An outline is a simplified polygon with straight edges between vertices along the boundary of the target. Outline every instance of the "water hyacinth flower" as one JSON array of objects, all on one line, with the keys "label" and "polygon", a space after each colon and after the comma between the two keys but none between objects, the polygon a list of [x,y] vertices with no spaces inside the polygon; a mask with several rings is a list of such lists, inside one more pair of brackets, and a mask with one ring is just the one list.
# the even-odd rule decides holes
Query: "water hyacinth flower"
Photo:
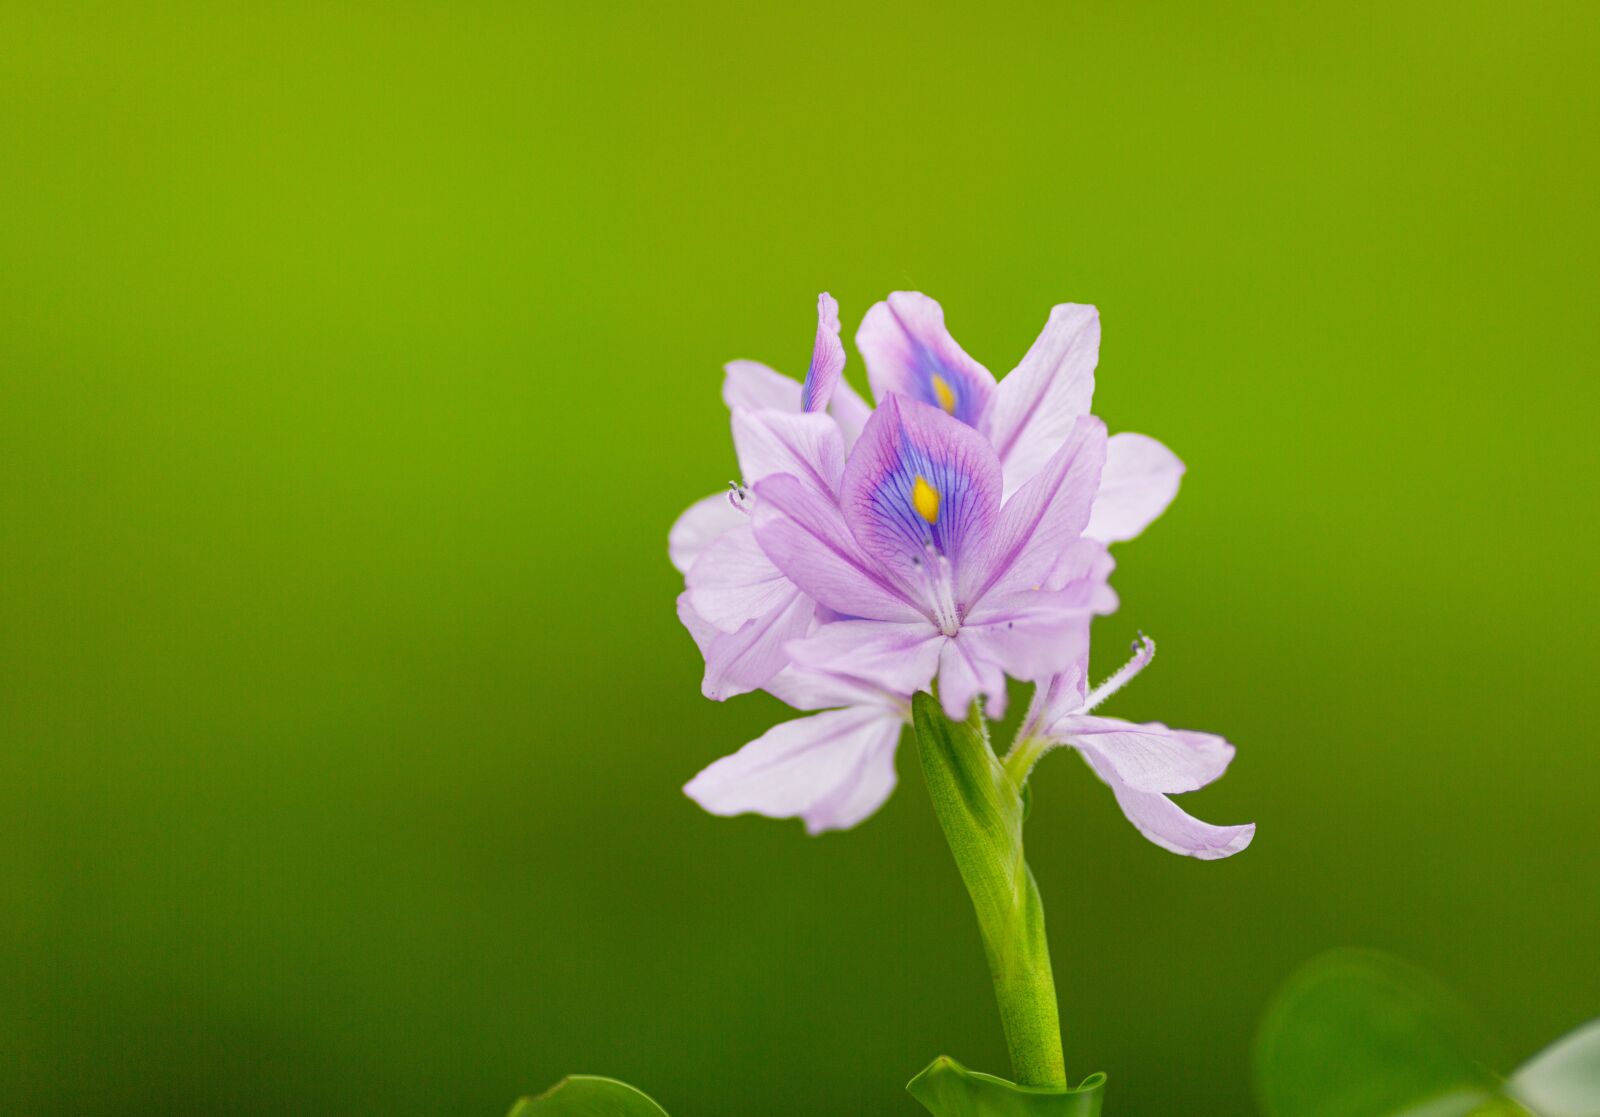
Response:
[{"label": "water hyacinth flower", "polygon": [[1084,665],[1040,683],[1018,738],[1017,750],[1026,768],[1057,746],[1076,749],[1094,773],[1110,787],[1125,816],[1151,842],[1169,851],[1206,860],[1225,858],[1248,847],[1255,833],[1255,824],[1217,826],[1196,820],[1171,801],[1169,795],[1200,789],[1221,776],[1234,756],[1234,746],[1217,735],[1169,728],[1161,723],[1140,724],[1093,714],[1094,710],[1139,674],[1154,659],[1155,643],[1141,634],[1132,659],[1102,685],[1088,690]]},{"label": "water hyacinth flower", "polygon": [[756,484],[755,539],[773,564],[815,601],[843,617],[788,645],[795,666],[876,680],[892,691],[910,693],[936,679],[947,715],[962,718],[973,700],[984,694],[992,717],[1003,713],[1006,677],[1043,678],[1068,668],[1081,653],[1089,615],[1115,607],[1105,583],[1110,564],[1103,544],[1081,538],[1099,483],[1105,440],[1103,424],[1084,416],[1045,468],[1002,507],[1000,462],[986,438],[938,408],[890,394],[870,418],[844,469],[836,503],[792,475],[776,474]]},{"label": "water hyacinth flower", "polygon": [[[1006,698],[1006,677],[1042,678],[1086,656],[1089,617],[1116,607],[1106,580],[1112,566],[1103,544],[1079,538],[1096,490],[1105,432],[1096,419],[1084,418],[1050,465],[1002,509],[998,462],[982,436],[936,409],[890,396],[868,422],[837,484],[838,502],[828,496],[829,486],[789,474],[772,475],[755,486],[754,541],[761,555],[827,613],[851,618],[828,621],[785,649],[794,666],[767,684],[767,689],[797,709],[830,709],[777,727],[691,780],[685,791],[712,812],[800,816],[812,832],[852,826],[878,808],[894,786],[894,751],[909,713],[909,696],[937,676],[947,710],[959,717],[981,692],[996,713]],[[698,562],[753,569],[761,560],[720,540]]]},{"label": "water hyacinth flower", "polygon": [[[1041,897],[1023,851],[1029,776],[1040,757],[1063,746],[1079,752],[1144,837],[1167,850],[1203,859],[1227,858],[1252,842],[1254,825],[1214,826],[1187,815],[1169,796],[1200,788],[1223,774],[1235,749],[1220,736],[1104,717],[1095,711],[1150,663],[1155,644],[1142,636],[1132,660],[1098,688],[1087,687],[1090,620],[1117,607],[1108,545],[1138,535],[1173,499],[1184,467],[1162,444],[1140,434],[1111,436],[1090,410],[1100,334],[1094,307],[1058,305],[1021,363],[999,383],[948,334],[940,305],[921,294],[898,292],[868,310],[857,336],[876,406],[869,410],[844,380],[837,305],[823,294],[810,368],[799,384],[751,361],[730,364],[724,386],[741,476],[727,496],[698,502],[672,527],[668,550],[686,582],[677,610],[707,661],[702,690],[713,699],[762,688],[806,715],[779,724],[696,775],[683,790],[710,813],[799,817],[811,834],[854,826],[879,808],[896,784],[895,751],[909,721],[931,803],[977,917],[1017,1086],[985,1076],[989,1097],[1054,1097],[1063,1111],[1098,1107],[1099,1075],[1074,1090],[1067,1077]],[[1029,711],[1009,751],[996,754],[985,718],[1002,716],[1010,680],[1035,684]],[[954,1081],[936,1063],[912,1084],[913,1093],[938,1112]]]},{"label": "water hyacinth flower", "polygon": [[1006,678],[1049,679],[1087,657],[1088,618],[1117,606],[1106,580],[1113,565],[1102,544],[1134,537],[1171,502],[1183,464],[1155,440],[1125,433],[1110,437],[1088,413],[1100,331],[1093,306],[1059,305],[1020,365],[999,384],[948,335],[938,303],[919,294],[897,293],[870,309],[857,336],[879,409],[872,413],[844,379],[836,303],[823,294],[811,366],[802,384],[753,361],[731,362],[724,385],[743,482],[733,492],[700,500],[675,524],[669,542],[672,559],[687,578],[678,613],[707,660],[703,692],[716,699],[764,688],[799,709],[826,711],[781,725],[701,774],[685,789],[711,812],[800,816],[812,831],[853,825],[876,809],[894,785],[893,756],[912,693],[937,677],[946,711],[956,717],[981,693],[995,716],[1003,710]]}]

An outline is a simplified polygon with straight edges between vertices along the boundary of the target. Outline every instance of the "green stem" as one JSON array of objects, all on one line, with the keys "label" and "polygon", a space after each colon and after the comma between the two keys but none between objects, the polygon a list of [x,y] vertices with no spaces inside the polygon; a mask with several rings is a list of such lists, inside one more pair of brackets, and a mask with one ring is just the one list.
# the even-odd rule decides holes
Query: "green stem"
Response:
[{"label": "green stem", "polygon": [[986,949],[1016,1082],[1021,1085],[1043,1087],[1065,1087],[1067,1083],[1057,1001],[1048,951],[1041,900],[1031,871],[1023,862],[1024,894],[1019,900],[1016,920],[1010,925],[984,934]]},{"label": "green stem", "polygon": [[1039,891],[1024,858],[1022,783],[994,756],[982,717],[976,710],[966,724],[949,721],[929,694],[917,694],[913,704],[918,750],[935,810],[977,915],[1017,1084],[1061,1089],[1067,1087],[1058,1011]]}]

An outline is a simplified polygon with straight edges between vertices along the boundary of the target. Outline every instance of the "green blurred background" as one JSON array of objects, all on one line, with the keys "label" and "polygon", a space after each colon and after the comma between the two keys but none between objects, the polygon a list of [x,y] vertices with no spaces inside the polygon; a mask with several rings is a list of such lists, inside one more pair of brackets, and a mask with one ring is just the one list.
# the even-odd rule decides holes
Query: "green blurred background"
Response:
[{"label": "green blurred background", "polygon": [[1097,624],[1101,671],[1145,628],[1163,655],[1110,712],[1224,732],[1241,747],[1233,772],[1186,805],[1213,822],[1258,821],[1257,844],[1234,860],[1202,865],[1144,843],[1084,767],[1061,756],[1041,768],[1030,835],[1064,1002],[1070,1070],[1108,1070],[1117,1114],[1249,1113],[1248,1040],[1270,992],[1298,961],[1337,943],[1381,947],[1419,962],[1481,1008],[1515,1060],[1600,1009],[1600,795],[1593,715],[1596,622],[1600,17],[1594,4],[1004,6],[939,4],[761,6],[10,4],[0,8],[0,1104],[4,1114],[491,1114],[571,1070],[629,1078],[681,1115],[916,1113],[901,1084],[937,1053],[1004,1074],[1007,1065],[974,922],[906,749],[901,793],[859,831],[809,840],[796,823],[706,817],[677,790],[696,770],[782,716],[771,699],[702,700],[697,653],[675,620],[664,533],[679,509],[733,476],[719,365],[740,356],[802,371],[819,289],[839,297],[849,338],[867,305],[898,287],[938,296],[960,341],[999,375],[1016,363],[1056,301],[1094,301],[1105,323],[1097,409],[1113,427],[1160,435],[1191,467],[1178,504],[1118,560],[1122,612]]}]

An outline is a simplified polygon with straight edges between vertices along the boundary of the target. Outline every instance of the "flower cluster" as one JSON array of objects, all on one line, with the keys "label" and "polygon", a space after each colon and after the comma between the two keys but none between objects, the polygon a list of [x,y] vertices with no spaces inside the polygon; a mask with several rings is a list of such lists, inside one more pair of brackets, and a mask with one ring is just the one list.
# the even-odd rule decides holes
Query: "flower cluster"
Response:
[{"label": "flower cluster", "polygon": [[877,809],[895,786],[894,754],[914,691],[934,687],[947,716],[964,718],[976,700],[991,717],[1003,715],[1009,678],[1038,684],[1020,742],[1039,752],[1058,744],[1074,746],[1113,790],[1126,815],[1157,845],[1198,857],[1222,857],[1248,845],[1254,827],[1213,827],[1188,817],[1165,796],[1199,787],[1221,773],[1233,751],[1221,738],[1092,716],[1089,712],[1147,663],[1154,646],[1146,642],[1126,669],[1093,692],[1085,684],[1091,618],[1116,609],[1108,546],[1137,536],[1175,497],[1184,466],[1162,443],[1137,433],[1110,436],[1090,411],[1101,328],[1093,306],[1060,304],[1017,368],[998,382],[949,335],[939,303],[919,293],[898,292],[869,309],[856,336],[877,408],[870,407],[845,381],[837,304],[822,294],[812,360],[802,383],[749,360],[728,364],[724,388],[742,480],[690,507],[670,531],[669,554],[686,579],[677,610],[705,658],[704,694],[717,700],[762,688],[810,716],[783,723],[697,775],[685,791],[710,812],[801,818],[811,833],[853,826]]}]

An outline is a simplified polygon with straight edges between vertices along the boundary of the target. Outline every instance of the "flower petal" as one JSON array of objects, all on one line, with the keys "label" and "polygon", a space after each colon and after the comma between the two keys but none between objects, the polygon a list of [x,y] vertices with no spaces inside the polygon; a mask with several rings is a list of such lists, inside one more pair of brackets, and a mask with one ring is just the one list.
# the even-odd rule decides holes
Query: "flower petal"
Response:
[{"label": "flower petal", "polygon": [[838,423],[847,452],[855,444],[872,412],[872,408],[842,376],[833,394],[828,411]]},{"label": "flower petal", "polygon": [[1185,469],[1183,462],[1159,441],[1141,434],[1125,432],[1111,436],[1107,444],[1105,465],[1091,515],[1083,535],[1109,543],[1125,541],[1137,536],[1166,509],[1176,495]]},{"label": "flower petal", "polygon": [[733,437],[743,479],[748,486],[776,473],[792,474],[830,496],[836,493],[844,467],[843,441],[837,423],[828,415],[809,413],[788,413],[770,409],[754,411],[736,407],[732,416]]},{"label": "flower petal", "polygon": [[1227,741],[1214,735],[1174,731],[1159,723],[1139,724],[1091,715],[1067,715],[1047,728],[1051,736],[1075,747],[1093,759],[1096,770],[1135,791],[1169,794],[1195,790],[1213,781],[1224,772],[1235,751]]},{"label": "flower petal", "polygon": [[973,701],[981,696],[985,698],[985,712],[991,718],[1004,717],[1008,694],[1003,670],[985,651],[977,641],[960,639],[967,633],[964,628],[955,638],[943,640],[939,660],[939,699],[947,717],[958,720],[966,717]]},{"label": "flower petal", "polygon": [[816,601],[842,614],[891,621],[913,621],[922,616],[902,590],[875,567],[852,535],[837,506],[793,475],[777,474],[757,483],[753,518],[757,540],[776,566]]},{"label": "flower petal", "polygon": [[955,639],[975,657],[997,664],[1003,673],[1020,680],[1042,680],[1068,670],[1087,659],[1092,611],[1076,587],[1069,591],[1025,591],[1003,596],[990,595],[968,615]]},{"label": "flower petal", "polygon": [[896,292],[868,310],[855,339],[865,361],[874,397],[880,405],[892,392],[941,409],[965,423],[976,427],[984,416],[995,387],[992,374],[962,350],[946,329],[942,309],[936,301],[917,292]]},{"label": "flower petal", "polygon": [[[1169,851],[1206,860],[1222,859],[1248,847],[1255,833],[1255,824],[1216,826],[1193,818],[1161,793],[1142,790],[1130,785],[1107,752],[1083,747],[1091,737],[1074,740],[1091,769],[1110,786],[1123,813],[1148,840]],[[1233,754],[1233,747],[1221,738],[1210,734],[1170,730],[1157,722],[1132,728],[1171,735],[1201,758],[1210,775],[1202,773],[1201,784],[1220,774]],[[1127,726],[1112,719],[1083,718],[1082,721],[1099,721]]]},{"label": "flower petal", "polygon": [[1063,717],[1082,708],[1088,691],[1087,677],[1088,657],[1086,653],[1080,660],[1066,669],[1038,682],[1031,699],[1029,709],[1017,734],[1018,741],[1048,736],[1048,728]]},{"label": "flower petal", "polygon": [[974,600],[989,592],[1006,593],[1035,588],[1046,583],[1062,554],[1077,539],[1088,519],[1103,465],[1106,439],[1104,425],[1092,415],[1076,419],[1070,435],[1041,471],[1004,504],[993,539],[982,560],[983,578]]},{"label": "flower petal", "polygon": [[829,405],[845,364],[845,354],[840,338],[840,324],[837,302],[825,291],[818,298],[818,324],[811,361],[802,388],[800,400],[802,410],[809,413],[825,410]]},{"label": "flower petal", "polygon": [[686,785],[684,791],[707,811],[721,816],[756,813],[775,818],[801,817],[811,834],[854,826],[879,809],[897,782],[893,757],[903,723],[897,716],[869,707],[829,711],[782,723],[734,753],[711,764]]},{"label": "flower petal", "polygon": [[1208,824],[1189,815],[1164,795],[1136,791],[1108,780],[1124,816],[1150,841],[1168,851],[1205,860],[1221,859],[1242,851],[1252,842],[1256,828],[1254,823],[1226,826]]},{"label": "flower petal", "polygon": [[1063,594],[1097,615],[1107,615],[1117,610],[1118,599],[1108,580],[1116,565],[1103,543],[1081,537],[1067,545],[1061,552],[1045,578],[1042,588]]},{"label": "flower petal", "polygon": [[699,647],[706,663],[701,692],[707,697],[719,701],[760,688],[788,664],[785,645],[809,631],[814,619],[816,605],[797,591],[786,605],[747,623],[735,633],[724,633],[696,614],[687,591],[678,597],[678,615]]},{"label": "flower petal", "polygon": [[984,425],[1002,463],[1007,497],[1040,471],[1069,435],[1077,418],[1090,413],[1100,338],[1100,323],[1095,306],[1064,303],[1053,308],[1045,327],[1019,365],[999,382]]},{"label": "flower petal", "polygon": [[746,623],[787,604],[799,590],[771,561],[760,547],[747,517],[740,517],[746,521],[725,533],[705,549],[686,576],[686,584],[694,610],[702,618],[723,632],[735,633]]},{"label": "flower petal", "polygon": [[875,705],[909,719],[910,709],[904,695],[893,694],[865,680],[828,671],[791,666],[780,672],[765,684],[764,689],[795,709],[812,711],[850,706],[866,706]]},{"label": "flower petal", "polygon": [[[1224,774],[1235,754],[1237,748],[1221,736],[1198,731],[1171,729],[1159,722],[1145,724],[1144,728],[1167,731],[1197,754],[1203,757],[1206,767],[1201,775],[1205,783],[1210,783]],[[1203,772],[1210,772],[1209,777]]]},{"label": "flower petal", "polygon": [[901,585],[920,586],[926,583],[929,548],[950,562],[957,599],[964,600],[968,568],[982,568],[969,560],[986,551],[999,508],[1001,477],[998,461],[984,436],[936,408],[897,396],[888,396],[875,411],[847,461],[840,492],[844,518],[864,551],[894,574]]},{"label": "flower petal", "polygon": [[681,573],[686,573],[709,544],[729,530],[749,522],[749,517],[731,504],[727,489],[695,502],[682,514],[670,529],[668,543],[670,560]]},{"label": "flower petal", "polygon": [[729,409],[742,408],[749,410],[773,409],[789,412],[800,412],[801,384],[760,362],[749,360],[736,360],[726,364],[723,388],[723,398]]},{"label": "flower petal", "polygon": [[875,621],[847,620],[820,625],[805,639],[793,641],[787,650],[795,666],[804,669],[828,671],[853,678],[886,692],[903,698],[926,686],[936,673],[942,637],[925,619],[910,623],[888,623]]}]

